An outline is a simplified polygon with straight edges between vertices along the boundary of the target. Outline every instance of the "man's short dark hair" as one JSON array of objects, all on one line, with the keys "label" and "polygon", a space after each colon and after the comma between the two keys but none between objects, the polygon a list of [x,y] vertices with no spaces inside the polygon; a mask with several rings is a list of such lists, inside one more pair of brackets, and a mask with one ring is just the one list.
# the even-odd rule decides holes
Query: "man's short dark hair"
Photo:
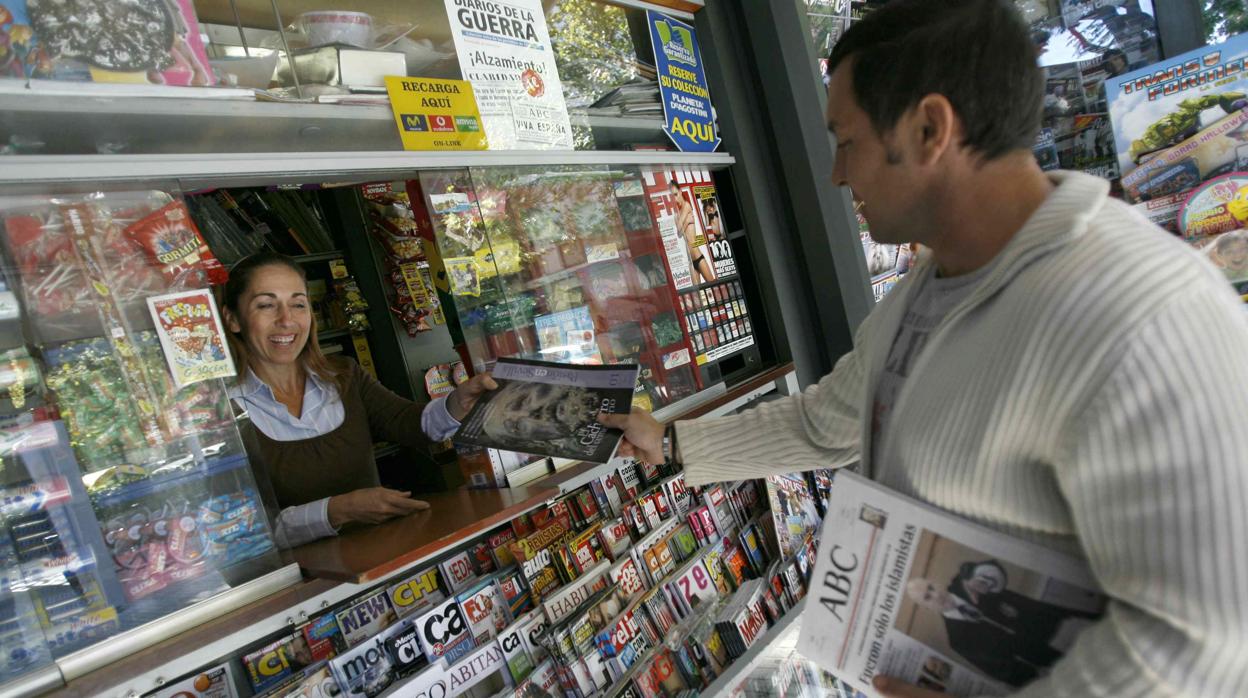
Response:
[{"label": "man's short dark hair", "polygon": [[1032,147],[1039,129],[1044,97],[1044,81],[1027,25],[1008,0],[893,0],[850,27],[833,49],[828,60],[829,75],[841,63],[852,58],[852,81],[854,97],[880,135],[891,131],[901,116],[928,94],[940,94],[948,98],[965,129],[965,145],[990,160],[1014,150]]}]

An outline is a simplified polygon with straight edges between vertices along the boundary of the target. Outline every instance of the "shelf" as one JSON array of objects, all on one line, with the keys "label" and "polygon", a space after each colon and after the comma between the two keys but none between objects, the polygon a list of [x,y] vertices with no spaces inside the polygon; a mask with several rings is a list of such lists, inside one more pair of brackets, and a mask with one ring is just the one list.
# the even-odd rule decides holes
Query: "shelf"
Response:
[{"label": "shelf", "polygon": [[805,597],[792,608],[749,649],[729,665],[723,674],[701,691],[701,695],[707,698],[715,698],[720,695],[728,695],[745,677],[756,661],[770,646],[799,620],[809,597]]},{"label": "shelf", "polygon": [[340,250],[330,250],[330,251],[293,256],[292,259],[297,262],[303,264],[321,262],[344,257],[344,253]]},{"label": "shelf", "polygon": [[29,192],[44,191],[51,185],[63,189],[94,187],[115,183],[158,184],[176,180],[183,189],[196,189],[214,186],[255,186],[330,180],[360,182],[407,179],[417,170],[496,166],[503,167],[577,165],[592,166],[615,165],[699,165],[714,168],[732,165],[736,158],[726,153],[683,153],[671,151],[486,151],[464,152],[421,151],[369,152],[335,152],[219,153],[157,155],[28,155],[0,156],[0,186]]},{"label": "shelf", "polygon": [[211,477],[248,465],[247,457],[243,454],[208,458],[201,467],[189,467],[166,477],[151,477],[123,486],[115,491],[90,497],[97,511],[134,500],[148,497],[186,483],[191,480]]},{"label": "shelf", "polygon": [[528,486],[519,488],[483,490],[464,489],[420,495],[420,499],[429,503],[432,508],[378,525],[357,527],[338,536],[313,542],[293,549],[289,553],[309,577],[363,584],[380,580],[400,569],[432,557],[541,505],[558,495],[558,489]]}]

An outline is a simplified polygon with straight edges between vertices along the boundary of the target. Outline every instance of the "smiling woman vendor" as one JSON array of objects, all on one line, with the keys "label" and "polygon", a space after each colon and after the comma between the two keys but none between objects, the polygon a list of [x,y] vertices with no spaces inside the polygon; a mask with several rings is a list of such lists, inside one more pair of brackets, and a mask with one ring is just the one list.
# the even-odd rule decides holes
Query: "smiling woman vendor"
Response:
[{"label": "smiling woman vendor", "polygon": [[429,507],[406,492],[381,487],[373,453],[374,439],[421,447],[453,435],[463,417],[483,392],[498,387],[488,374],[477,375],[456,389],[449,397],[422,404],[406,400],[385,388],[355,362],[344,358],[327,359],[318,346],[304,271],[293,259],[275,253],[260,253],[241,260],[232,270],[224,290],[223,313],[240,379],[228,392],[237,410],[246,410],[256,432],[249,456],[264,467],[279,509],[274,532],[279,546],[290,547],[335,534],[341,526],[354,522],[371,524]]}]

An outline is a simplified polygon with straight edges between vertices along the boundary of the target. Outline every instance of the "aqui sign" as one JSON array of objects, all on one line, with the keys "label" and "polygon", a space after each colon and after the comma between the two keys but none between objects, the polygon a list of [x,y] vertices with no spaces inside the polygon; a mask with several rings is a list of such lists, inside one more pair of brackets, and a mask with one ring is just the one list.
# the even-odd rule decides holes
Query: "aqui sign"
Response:
[{"label": "aqui sign", "polygon": [[716,150],[721,141],[716,132],[712,107],[695,30],[692,26],[653,11],[647,11],[647,15],[664,113],[664,131],[681,152],[711,152]]}]

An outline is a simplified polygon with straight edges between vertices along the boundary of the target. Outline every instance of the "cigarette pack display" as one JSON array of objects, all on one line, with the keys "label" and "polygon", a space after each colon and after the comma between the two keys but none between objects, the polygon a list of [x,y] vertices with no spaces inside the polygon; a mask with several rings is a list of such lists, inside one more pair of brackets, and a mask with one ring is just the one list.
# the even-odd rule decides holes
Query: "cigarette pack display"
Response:
[{"label": "cigarette pack display", "polygon": [[499,590],[495,579],[491,578],[482,581],[460,594],[457,599],[466,619],[475,644],[482,646],[497,637],[497,633],[507,626],[510,620],[507,608]]},{"label": "cigarette pack display", "polygon": [[394,664],[384,638],[379,634],[369,638],[359,645],[329,661],[330,669],[344,696],[364,696],[371,698],[378,695],[394,681],[396,674]]},{"label": "cigarette pack display", "polygon": [[348,646],[353,647],[394,623],[397,616],[387,599],[387,593],[383,590],[370,595],[336,614],[336,619]]},{"label": "cigarette pack display", "polygon": [[440,563],[439,570],[451,593],[457,593],[467,588],[475,582],[477,578],[469,551],[463,551]]},{"label": "cigarette pack display", "polygon": [[434,663],[445,657],[448,663],[452,663],[475,647],[474,641],[464,614],[454,598],[450,598],[423,614],[415,618],[413,622],[417,629],[420,642],[426,657],[430,663]]},{"label": "cigarette pack display", "polygon": [[436,567],[431,567],[418,572],[387,588],[386,595],[398,617],[404,618],[443,600],[445,597],[438,585],[438,571]]}]

